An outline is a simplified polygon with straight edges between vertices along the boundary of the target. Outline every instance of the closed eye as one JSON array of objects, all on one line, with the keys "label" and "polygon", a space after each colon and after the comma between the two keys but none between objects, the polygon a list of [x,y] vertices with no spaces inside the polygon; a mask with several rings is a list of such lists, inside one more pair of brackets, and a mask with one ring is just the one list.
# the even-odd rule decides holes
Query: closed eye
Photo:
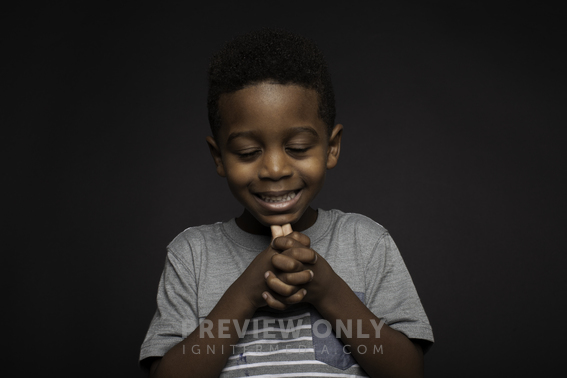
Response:
[{"label": "closed eye", "polygon": [[307,148],[287,148],[288,151],[294,153],[304,153],[308,151],[309,149],[309,147],[305,147]]},{"label": "closed eye", "polygon": [[241,152],[237,153],[238,157],[242,159],[247,159],[253,157],[259,153],[260,153],[260,150],[251,150],[253,151],[249,151]]}]

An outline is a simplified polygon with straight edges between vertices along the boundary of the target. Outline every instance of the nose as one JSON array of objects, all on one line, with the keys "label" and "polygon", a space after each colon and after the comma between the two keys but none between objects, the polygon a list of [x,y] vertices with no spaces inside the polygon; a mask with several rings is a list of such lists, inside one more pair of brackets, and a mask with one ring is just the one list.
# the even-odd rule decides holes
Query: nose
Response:
[{"label": "nose", "polygon": [[260,168],[258,174],[260,179],[278,180],[292,175],[293,170],[288,157],[285,151],[271,150],[266,150],[262,156]]}]

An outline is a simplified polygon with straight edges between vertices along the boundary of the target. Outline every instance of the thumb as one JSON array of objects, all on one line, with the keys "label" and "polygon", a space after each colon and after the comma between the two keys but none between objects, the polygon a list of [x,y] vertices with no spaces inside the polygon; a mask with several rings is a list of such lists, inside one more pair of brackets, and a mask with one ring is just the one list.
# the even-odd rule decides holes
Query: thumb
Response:
[{"label": "thumb", "polygon": [[293,231],[290,224],[286,224],[282,226],[275,225],[271,225],[272,239],[272,248],[273,246],[273,242],[275,238],[283,236],[286,236],[292,233]]},{"label": "thumb", "polygon": [[281,226],[283,234],[283,236],[286,236],[292,233],[293,231],[291,226],[289,223]]},{"label": "thumb", "polygon": [[283,236],[284,236],[284,233],[282,229],[282,226],[276,225],[271,225],[272,239],[272,240],[278,237]]}]

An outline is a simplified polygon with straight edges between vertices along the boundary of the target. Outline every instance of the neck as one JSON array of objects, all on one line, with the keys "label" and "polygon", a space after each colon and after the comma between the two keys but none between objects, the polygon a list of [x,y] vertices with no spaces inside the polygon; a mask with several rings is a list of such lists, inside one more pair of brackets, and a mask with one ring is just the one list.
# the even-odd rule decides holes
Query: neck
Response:
[{"label": "neck", "polygon": [[[271,232],[270,225],[264,225],[257,220],[252,214],[245,209],[240,217],[236,218],[236,223],[240,229],[251,234],[271,236]],[[292,229],[295,231],[303,231],[312,226],[316,222],[318,213],[312,207],[308,207],[300,219],[292,224]]]}]

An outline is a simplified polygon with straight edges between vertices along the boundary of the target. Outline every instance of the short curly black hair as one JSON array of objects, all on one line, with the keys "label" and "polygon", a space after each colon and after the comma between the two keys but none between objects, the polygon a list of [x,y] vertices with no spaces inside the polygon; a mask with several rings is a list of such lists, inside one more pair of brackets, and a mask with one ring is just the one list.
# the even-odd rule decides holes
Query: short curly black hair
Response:
[{"label": "short curly black hair", "polygon": [[219,99],[222,94],[235,92],[247,86],[267,80],[282,84],[296,84],[318,92],[319,102],[318,112],[320,117],[326,124],[329,136],[334,126],[336,112],[334,94],[330,75],[326,62],[322,53],[314,43],[306,38],[283,30],[263,29],[237,37],[229,42],[216,54],[212,57],[209,68],[208,116],[213,135],[216,139],[222,123],[219,108]]}]

